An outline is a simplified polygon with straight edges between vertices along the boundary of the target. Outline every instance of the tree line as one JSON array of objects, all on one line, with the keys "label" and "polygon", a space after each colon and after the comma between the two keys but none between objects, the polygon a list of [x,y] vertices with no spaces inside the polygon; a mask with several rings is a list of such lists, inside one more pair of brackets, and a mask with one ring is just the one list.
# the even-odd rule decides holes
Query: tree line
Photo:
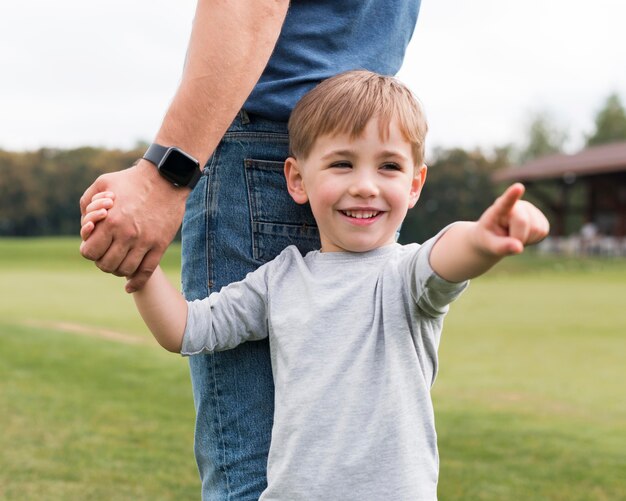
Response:
[{"label": "tree line", "polygon": [[[145,152],[145,145],[139,145],[134,149],[125,151],[88,147],[73,149],[42,149],[32,152],[12,152],[0,150],[0,236],[33,236],[78,235],[80,220],[79,199],[83,192],[99,175],[129,167]],[[426,187],[420,198],[418,209],[410,212],[403,226],[402,240],[422,242],[452,221],[476,219],[502,189],[491,181],[491,175],[495,170],[509,165],[523,163],[544,155],[562,151],[567,133],[554,124],[549,115],[539,112],[530,121],[523,146],[506,145],[486,152],[478,149],[468,151],[460,148],[436,149],[430,157]],[[585,138],[585,145],[590,146],[617,141],[626,141],[626,112],[617,94],[611,94],[596,115],[594,131]]]},{"label": "tree line", "polygon": [[68,150],[42,149],[32,152],[11,152],[0,150],[0,236],[27,236],[78,235],[80,224],[79,200],[85,189],[101,174],[126,168],[142,155],[143,150],[122,151],[88,147]]}]

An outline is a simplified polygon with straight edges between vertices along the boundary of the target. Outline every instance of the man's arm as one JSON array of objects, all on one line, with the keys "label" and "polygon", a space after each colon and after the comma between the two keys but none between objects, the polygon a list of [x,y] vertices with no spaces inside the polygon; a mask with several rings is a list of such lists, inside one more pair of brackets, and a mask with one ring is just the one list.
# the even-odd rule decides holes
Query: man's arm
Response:
[{"label": "man's arm", "polygon": [[430,255],[430,262],[434,271],[443,278],[451,282],[461,282],[483,274],[505,256],[521,253],[526,245],[537,243],[548,234],[549,224],[543,213],[533,205],[520,199],[524,192],[524,185],[517,183],[508,188],[483,214],[477,222],[458,222],[445,232],[435,244]]},{"label": "man's arm", "polygon": [[[252,90],[268,61],[280,32],[289,4],[288,0],[198,0],[182,81],[166,114],[155,141],[165,146],[177,146],[194,156],[204,165],[234,117]],[[159,176],[156,167],[146,160],[140,160],[137,165],[125,170],[101,176],[86,190],[80,202],[83,217],[92,198],[98,192],[113,191],[116,195],[116,205],[106,219],[99,224],[89,239],[81,244],[81,254],[86,258],[95,261],[100,270],[129,278],[126,288],[127,292],[133,292],[142,288],[158,264],[162,256],[181,224],[186,199],[191,191],[186,188],[177,188]]]}]

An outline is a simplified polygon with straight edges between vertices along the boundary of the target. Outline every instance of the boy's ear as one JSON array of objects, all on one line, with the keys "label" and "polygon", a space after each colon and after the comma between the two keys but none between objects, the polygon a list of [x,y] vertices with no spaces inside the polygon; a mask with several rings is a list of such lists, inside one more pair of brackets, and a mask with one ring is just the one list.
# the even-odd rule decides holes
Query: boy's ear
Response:
[{"label": "boy's ear", "polygon": [[294,201],[299,204],[303,204],[309,201],[305,190],[303,177],[300,171],[301,168],[297,160],[293,157],[288,157],[285,161],[284,168],[284,172],[289,193]]},{"label": "boy's ear", "polygon": [[421,193],[422,188],[425,182],[427,173],[427,167],[424,163],[421,167],[415,169],[415,171],[411,187],[409,198],[409,208],[413,208],[417,202]]}]

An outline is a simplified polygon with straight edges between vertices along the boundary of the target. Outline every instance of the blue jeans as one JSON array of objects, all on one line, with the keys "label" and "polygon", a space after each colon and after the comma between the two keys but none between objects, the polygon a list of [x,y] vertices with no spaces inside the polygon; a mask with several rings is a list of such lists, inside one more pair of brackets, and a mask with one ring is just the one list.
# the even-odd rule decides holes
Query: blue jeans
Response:
[{"label": "blue jeans", "polygon": [[[207,164],[202,178],[188,199],[182,230],[182,290],[188,300],[202,298],[230,283],[239,280],[265,262],[272,259],[291,243],[297,245],[303,253],[319,248],[319,235],[309,207],[297,205],[289,196],[283,174],[283,163],[288,154],[287,124],[268,121],[240,112]],[[202,500],[257,500],[266,485],[266,471],[274,408],[273,381],[267,340],[245,343],[232,350],[190,357],[191,376],[196,412],[195,453],[202,483]]]}]

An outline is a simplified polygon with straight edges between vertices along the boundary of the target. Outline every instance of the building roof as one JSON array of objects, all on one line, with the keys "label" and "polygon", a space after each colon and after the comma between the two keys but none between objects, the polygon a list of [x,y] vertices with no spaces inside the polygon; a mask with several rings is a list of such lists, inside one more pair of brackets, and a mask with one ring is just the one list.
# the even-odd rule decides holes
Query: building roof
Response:
[{"label": "building roof", "polygon": [[626,172],[626,142],[619,142],[591,147],[573,155],[559,154],[542,157],[525,164],[498,170],[493,175],[493,180],[497,182],[506,181],[527,181],[577,177],[624,171]]}]

